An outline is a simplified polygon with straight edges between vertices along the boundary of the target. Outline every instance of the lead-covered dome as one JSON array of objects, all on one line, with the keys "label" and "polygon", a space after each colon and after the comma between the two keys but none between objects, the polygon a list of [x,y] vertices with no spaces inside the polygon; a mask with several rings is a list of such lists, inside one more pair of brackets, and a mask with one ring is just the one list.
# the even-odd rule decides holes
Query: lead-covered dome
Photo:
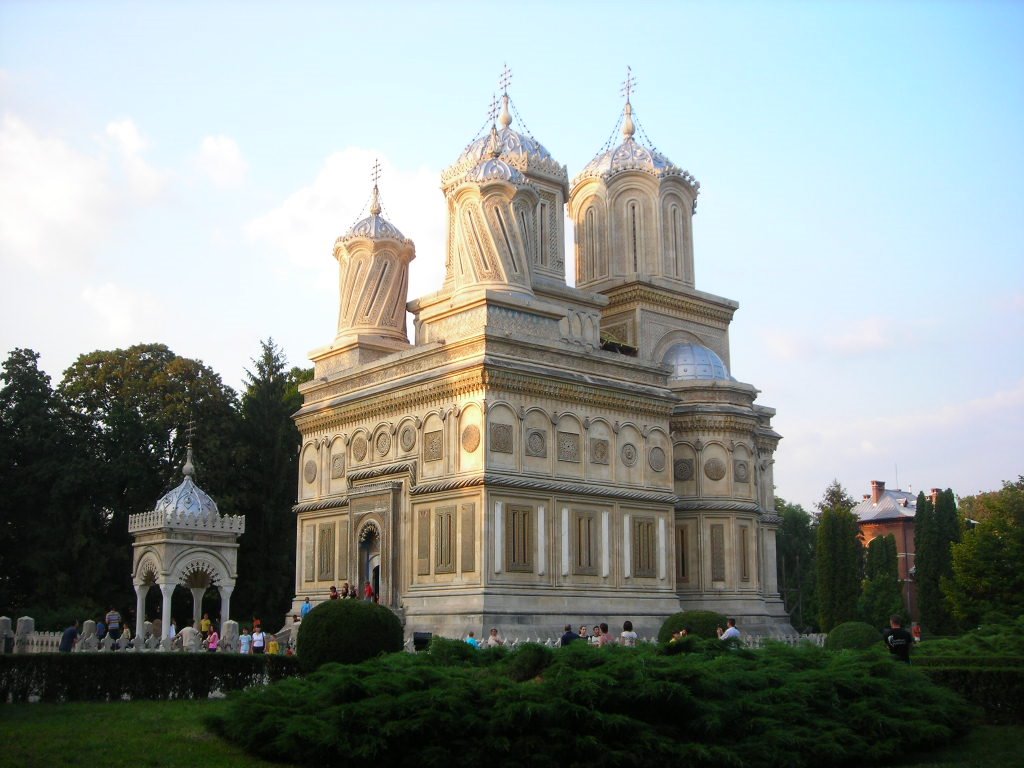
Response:
[{"label": "lead-covered dome", "polygon": [[379,199],[379,192],[376,183],[373,189],[370,211],[370,215],[354,224],[346,234],[341,237],[338,241],[345,241],[360,237],[375,240],[389,239],[400,241],[408,241],[398,229],[380,215],[382,210]]},{"label": "lead-covered dome", "polygon": [[680,343],[669,348],[663,357],[662,362],[669,365],[673,369],[668,379],[677,381],[688,380],[732,380],[723,361],[714,351],[702,345],[695,343]]},{"label": "lead-covered dome", "polygon": [[167,519],[187,517],[200,518],[219,515],[218,507],[211,497],[195,484],[192,478],[194,471],[192,460],[192,451],[189,447],[185,464],[183,469],[184,479],[181,484],[163,496],[157,503],[153,510]]}]

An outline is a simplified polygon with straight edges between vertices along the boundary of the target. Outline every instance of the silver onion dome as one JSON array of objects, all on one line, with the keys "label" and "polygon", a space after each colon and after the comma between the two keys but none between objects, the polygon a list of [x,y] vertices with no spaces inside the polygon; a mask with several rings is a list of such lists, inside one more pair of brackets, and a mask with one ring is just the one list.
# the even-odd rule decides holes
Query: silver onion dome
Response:
[{"label": "silver onion dome", "polygon": [[408,240],[397,228],[380,215],[382,210],[379,198],[379,190],[375,183],[373,190],[370,211],[370,215],[354,224],[346,234],[338,240],[345,241],[356,238],[366,238],[376,240],[388,239],[402,241]]},{"label": "silver onion dome", "polygon": [[190,446],[187,453],[186,463],[183,468],[184,479],[181,484],[163,496],[157,503],[153,510],[167,519],[187,517],[202,518],[213,516],[217,516],[219,512],[216,504],[211,497],[193,482],[194,468],[192,461],[192,450]]},{"label": "silver onion dome", "polygon": [[672,368],[669,379],[673,381],[692,380],[732,380],[723,361],[714,351],[702,345],[694,343],[680,343],[669,348],[661,361]]}]

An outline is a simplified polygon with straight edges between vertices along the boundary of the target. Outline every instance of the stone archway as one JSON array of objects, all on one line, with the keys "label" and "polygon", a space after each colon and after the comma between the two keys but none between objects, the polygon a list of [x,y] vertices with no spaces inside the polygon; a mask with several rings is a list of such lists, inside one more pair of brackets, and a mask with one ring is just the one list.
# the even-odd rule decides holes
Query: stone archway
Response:
[{"label": "stone archway", "polygon": [[382,571],[381,544],[382,540],[380,528],[375,521],[368,521],[359,529],[358,542],[358,575],[359,581],[357,585],[358,594],[362,597],[366,582],[370,582],[372,586],[378,602],[380,602],[381,586],[386,575]]}]

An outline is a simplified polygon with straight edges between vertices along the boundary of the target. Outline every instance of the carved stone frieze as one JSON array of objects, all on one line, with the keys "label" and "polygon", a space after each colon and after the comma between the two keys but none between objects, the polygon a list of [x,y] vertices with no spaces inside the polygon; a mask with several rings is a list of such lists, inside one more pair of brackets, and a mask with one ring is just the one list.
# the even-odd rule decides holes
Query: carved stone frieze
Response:
[{"label": "carved stone frieze", "polygon": [[726,474],[726,466],[724,462],[717,458],[713,458],[704,463],[704,474],[710,479],[714,481],[722,480]]},{"label": "carved stone frieze", "polygon": [[558,460],[565,462],[580,462],[580,436],[576,433],[558,431],[557,435],[558,445]]},{"label": "carved stone frieze", "polygon": [[620,450],[620,456],[624,466],[631,467],[637,463],[638,453],[636,446],[631,443],[625,443]]},{"label": "carved stone frieze", "polygon": [[439,430],[429,432],[424,435],[424,445],[423,456],[425,461],[433,461],[440,460],[443,455],[443,432]]},{"label": "carved stone frieze", "polygon": [[303,477],[306,483],[311,484],[316,480],[317,474],[317,463],[311,459],[306,461],[303,467]]},{"label": "carved stone frieze", "polygon": [[401,431],[400,437],[399,439],[402,450],[408,452],[414,449],[416,442],[416,431],[410,426],[405,426]]},{"label": "carved stone frieze", "polygon": [[345,477],[345,457],[344,453],[332,454],[331,461],[331,479],[339,479]]},{"label": "carved stone frieze", "polygon": [[383,430],[377,434],[375,442],[376,452],[381,456],[386,456],[390,451],[392,442],[390,434],[387,431]]},{"label": "carved stone frieze", "polygon": [[367,454],[367,442],[365,436],[360,435],[353,439],[352,448],[353,457],[357,461],[363,461]]},{"label": "carved stone frieze", "polygon": [[737,460],[734,463],[734,476],[736,481],[740,483],[746,483],[749,479],[749,466],[747,461]]},{"label": "carved stone frieze", "polygon": [[691,459],[676,459],[673,466],[674,479],[683,482],[692,480],[694,476],[694,461]]}]

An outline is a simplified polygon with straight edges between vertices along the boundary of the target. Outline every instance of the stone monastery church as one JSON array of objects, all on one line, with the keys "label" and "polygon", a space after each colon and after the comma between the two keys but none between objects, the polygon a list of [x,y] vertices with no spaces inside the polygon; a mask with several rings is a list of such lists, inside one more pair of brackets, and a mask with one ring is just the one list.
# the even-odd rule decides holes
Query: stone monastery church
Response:
[{"label": "stone monastery church", "polygon": [[[780,437],[770,426],[774,410],[754,403],[759,390],[730,376],[729,326],[738,303],[696,289],[692,229],[699,184],[689,173],[638,139],[627,87],[619,144],[598,155],[574,177],[533,136],[515,130],[507,89],[489,132],[472,142],[440,177],[448,213],[446,276],[439,292],[408,300],[408,271],[416,246],[382,215],[376,183],[368,216],[336,241],[333,253],[339,264],[340,308],[336,332],[330,343],[311,352],[316,377],[301,388],[305,403],[294,417],[302,437],[298,484],[295,613],[303,599],[325,600],[331,585],[372,583],[381,602],[400,614],[406,629],[455,636],[496,627],[511,637],[557,633],[563,624],[633,621],[642,635],[654,633],[666,615],[686,609],[712,609],[735,617],[746,632],[769,634],[792,631],[778,593],[772,456]],[[563,223],[566,207],[575,227],[575,288],[566,282]],[[406,311],[414,316],[415,340],[406,337]]]}]

